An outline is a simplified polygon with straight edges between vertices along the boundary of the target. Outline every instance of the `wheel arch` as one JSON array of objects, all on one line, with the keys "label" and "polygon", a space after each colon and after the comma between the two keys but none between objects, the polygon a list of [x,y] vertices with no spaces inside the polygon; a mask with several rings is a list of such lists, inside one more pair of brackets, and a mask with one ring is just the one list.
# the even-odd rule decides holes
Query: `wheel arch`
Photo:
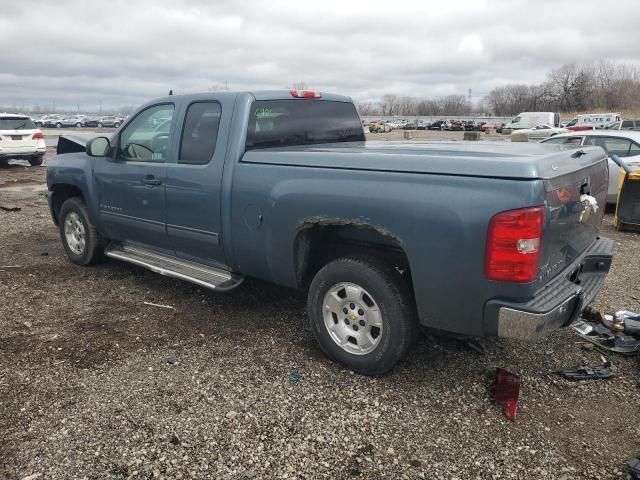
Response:
[{"label": "wheel arch", "polygon": [[51,196],[51,213],[55,224],[59,225],[59,215],[61,207],[66,200],[73,197],[80,197],[86,205],[86,201],[85,196],[81,189],[74,185],[68,184],[55,184],[50,187],[49,195]]},{"label": "wheel arch", "polygon": [[395,267],[407,280],[411,288],[412,286],[410,266],[408,258],[400,238],[385,228],[358,220],[336,219],[323,219],[308,219],[298,228],[293,246],[293,261],[296,283],[299,288],[306,288],[319,270],[330,261],[340,257],[356,254],[366,254],[377,257]]}]

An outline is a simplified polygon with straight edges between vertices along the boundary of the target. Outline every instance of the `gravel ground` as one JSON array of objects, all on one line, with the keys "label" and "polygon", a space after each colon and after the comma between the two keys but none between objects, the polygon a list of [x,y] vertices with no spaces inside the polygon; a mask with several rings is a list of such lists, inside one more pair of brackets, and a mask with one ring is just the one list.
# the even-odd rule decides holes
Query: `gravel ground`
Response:
[{"label": "gravel ground", "polygon": [[[382,379],[354,375],[325,358],[299,320],[305,315],[305,295],[249,279],[238,289],[223,296],[113,260],[88,268],[75,267],[65,258],[42,193],[45,169],[14,162],[0,169],[0,203],[14,203],[22,208],[16,212],[0,211],[0,356],[0,478],[17,479],[40,474],[39,479],[203,478],[222,479],[273,478],[357,478],[448,479],[457,478],[598,479],[623,478],[623,462],[640,451],[639,360],[615,356],[616,376],[608,381],[580,384],[570,383],[549,372],[557,368],[599,361],[599,353],[578,348],[579,338],[569,330],[559,331],[534,344],[500,339],[484,340],[488,352],[480,354],[458,342],[422,340],[408,358]],[[610,276],[595,303],[602,310],[640,309],[639,234],[615,232],[607,214],[602,234],[615,240],[616,255]],[[489,398],[485,371],[499,365],[521,373],[523,384],[517,422],[509,422]],[[174,306],[172,310],[145,305],[144,301]],[[293,372],[299,373],[300,381],[289,379]]]}]

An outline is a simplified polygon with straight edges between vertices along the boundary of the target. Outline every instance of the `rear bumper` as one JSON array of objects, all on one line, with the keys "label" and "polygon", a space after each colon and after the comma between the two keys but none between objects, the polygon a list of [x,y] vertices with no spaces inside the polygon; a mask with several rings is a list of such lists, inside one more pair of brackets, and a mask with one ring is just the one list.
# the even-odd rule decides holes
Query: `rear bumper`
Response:
[{"label": "rear bumper", "polygon": [[591,303],[602,286],[611,265],[613,245],[613,240],[599,237],[569,268],[549,282],[528,301],[523,303],[512,302],[495,299],[486,303],[484,312],[485,324],[490,334],[505,337],[531,340],[539,338],[550,331],[568,325],[579,317],[583,309]]},{"label": "rear bumper", "polygon": [[27,158],[42,155],[44,155],[46,151],[46,146],[41,147],[39,146],[35,146],[33,147],[6,147],[0,148],[0,158]]}]

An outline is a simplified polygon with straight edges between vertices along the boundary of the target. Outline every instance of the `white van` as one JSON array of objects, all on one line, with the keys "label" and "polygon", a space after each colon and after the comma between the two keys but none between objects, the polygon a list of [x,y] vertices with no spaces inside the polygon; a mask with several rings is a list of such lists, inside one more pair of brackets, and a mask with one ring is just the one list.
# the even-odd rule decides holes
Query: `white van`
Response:
[{"label": "white van", "polygon": [[555,127],[559,127],[560,119],[559,114],[552,112],[522,112],[505,125],[502,129],[510,129],[512,130],[532,128],[538,125],[547,125]]},{"label": "white van", "polygon": [[613,113],[605,113],[589,114],[579,115],[566,124],[565,127],[577,127],[586,126],[594,128],[603,128],[615,121],[620,121],[621,117],[621,112],[615,112]]}]

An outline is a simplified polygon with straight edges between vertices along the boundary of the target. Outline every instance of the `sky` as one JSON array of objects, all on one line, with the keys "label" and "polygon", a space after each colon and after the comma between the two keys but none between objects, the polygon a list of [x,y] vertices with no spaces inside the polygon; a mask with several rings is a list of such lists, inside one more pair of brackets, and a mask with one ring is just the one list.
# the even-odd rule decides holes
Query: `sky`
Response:
[{"label": "sky", "polygon": [[139,104],[168,93],[189,93],[227,86],[230,91],[282,88],[303,82],[315,90],[347,94],[360,101],[375,101],[386,93],[434,98],[450,94],[471,94],[475,102],[496,86],[511,83],[540,83],[550,70],[566,63],[600,60],[640,63],[640,5],[638,0],[517,0],[323,1],[115,0],[86,0],[24,1],[0,0],[0,105],[83,110],[112,109]]}]

